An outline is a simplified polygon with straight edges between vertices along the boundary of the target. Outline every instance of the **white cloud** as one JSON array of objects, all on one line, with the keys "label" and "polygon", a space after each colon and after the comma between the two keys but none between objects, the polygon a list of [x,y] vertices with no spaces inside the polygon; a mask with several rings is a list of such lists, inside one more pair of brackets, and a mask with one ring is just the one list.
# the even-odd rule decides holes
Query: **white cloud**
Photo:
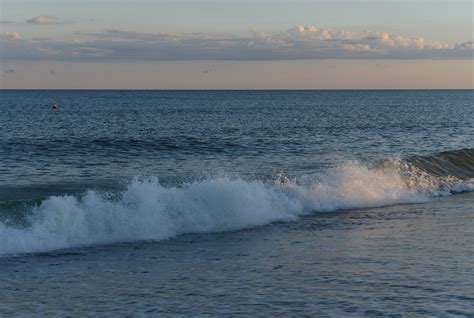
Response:
[{"label": "white cloud", "polygon": [[470,40],[472,41],[467,41],[462,43],[458,43],[456,46],[456,48],[466,50],[474,50],[474,41]]},{"label": "white cloud", "polygon": [[421,37],[404,37],[400,35],[374,31],[358,32],[320,28],[310,25],[303,25],[278,32],[265,32],[254,28],[248,37],[221,34],[199,33],[176,34],[131,32],[111,29],[98,33],[76,33],[76,38],[69,41],[37,40],[18,40],[20,35],[13,33],[2,36],[3,46],[3,58],[10,59],[88,60],[255,60],[298,59],[426,59],[441,58],[462,59],[471,58],[474,51],[473,40],[451,45],[437,41],[431,42]]},{"label": "white cloud", "polygon": [[42,15],[40,16],[34,17],[30,19],[29,18],[26,22],[30,24],[37,24],[41,25],[52,24],[59,24],[60,22],[59,18],[55,16],[46,15]]}]

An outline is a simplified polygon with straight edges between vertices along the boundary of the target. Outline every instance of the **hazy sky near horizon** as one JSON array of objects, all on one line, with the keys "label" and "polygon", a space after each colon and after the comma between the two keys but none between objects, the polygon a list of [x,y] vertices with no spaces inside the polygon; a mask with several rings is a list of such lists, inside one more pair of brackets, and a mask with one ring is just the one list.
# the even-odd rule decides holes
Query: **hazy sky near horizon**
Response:
[{"label": "hazy sky near horizon", "polygon": [[407,1],[385,0],[372,1],[356,0],[333,1],[307,0],[155,0],[0,0],[0,88],[177,88],[316,88],[473,88],[473,1],[443,0],[421,0]]}]

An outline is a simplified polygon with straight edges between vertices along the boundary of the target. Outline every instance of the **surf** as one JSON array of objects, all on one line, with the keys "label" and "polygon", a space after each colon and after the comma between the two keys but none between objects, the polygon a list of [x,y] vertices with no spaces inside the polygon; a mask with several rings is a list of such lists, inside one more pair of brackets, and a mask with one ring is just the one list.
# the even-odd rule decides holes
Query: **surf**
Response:
[{"label": "surf", "polygon": [[122,192],[112,193],[90,190],[79,196],[66,195],[49,197],[37,205],[26,209],[25,223],[20,224],[0,222],[0,255],[6,255],[41,252],[80,246],[138,241],[157,241],[188,233],[207,233],[236,230],[264,225],[279,221],[294,221],[306,214],[376,207],[398,204],[427,202],[437,197],[474,190],[473,167],[474,149],[465,149],[446,153],[441,153],[432,156],[385,160],[374,165],[366,165],[351,160],[320,173],[290,178],[281,173],[271,180],[246,180],[241,178],[224,176],[212,177],[172,186],[162,184],[157,177],[132,179]]}]

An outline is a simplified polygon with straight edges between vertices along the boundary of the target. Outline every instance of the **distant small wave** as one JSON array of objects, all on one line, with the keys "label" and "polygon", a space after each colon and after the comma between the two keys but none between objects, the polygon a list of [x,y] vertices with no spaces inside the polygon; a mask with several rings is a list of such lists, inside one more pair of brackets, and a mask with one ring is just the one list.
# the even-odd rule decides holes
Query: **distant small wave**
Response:
[{"label": "distant small wave", "polygon": [[473,167],[473,149],[467,149],[454,152],[444,153],[429,157],[414,157],[407,160],[389,160],[370,168],[356,162],[348,162],[323,173],[291,179],[281,175],[271,181],[253,180],[225,177],[218,177],[187,183],[174,187],[161,185],[157,178],[133,179],[125,191],[117,194],[109,194],[91,190],[80,196],[52,196],[29,211],[28,222],[29,226],[17,227],[0,223],[0,251],[1,255],[46,251],[87,245],[146,240],[160,240],[187,233],[215,232],[240,229],[263,225],[278,221],[291,221],[309,213],[384,206],[405,203],[423,203],[435,197],[474,190]]},{"label": "distant small wave", "polygon": [[178,136],[139,138],[127,138],[119,136],[120,137],[104,137],[92,139],[82,138],[74,138],[34,139],[30,139],[26,138],[13,140],[0,140],[0,148],[9,153],[23,153],[27,152],[32,153],[47,151],[49,155],[64,153],[74,153],[78,150],[85,149],[92,150],[96,153],[109,153],[110,151],[131,153],[145,149],[149,151],[169,152],[173,153],[180,152],[190,152],[198,154],[213,154],[228,151],[231,149],[244,150],[248,148],[234,140],[224,140],[217,138],[201,138],[189,136]]}]

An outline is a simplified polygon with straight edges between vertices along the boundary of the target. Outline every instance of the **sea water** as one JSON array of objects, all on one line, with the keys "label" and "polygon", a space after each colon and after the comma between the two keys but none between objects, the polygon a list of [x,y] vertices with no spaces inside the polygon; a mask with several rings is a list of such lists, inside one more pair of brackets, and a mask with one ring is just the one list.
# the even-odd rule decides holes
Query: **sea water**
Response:
[{"label": "sea water", "polygon": [[[474,137],[474,90],[440,91],[102,91],[1,90],[0,98],[0,315],[181,315],[185,316],[230,315],[268,316],[307,315],[474,316]],[[53,102],[61,105],[59,110],[52,110]]]}]

